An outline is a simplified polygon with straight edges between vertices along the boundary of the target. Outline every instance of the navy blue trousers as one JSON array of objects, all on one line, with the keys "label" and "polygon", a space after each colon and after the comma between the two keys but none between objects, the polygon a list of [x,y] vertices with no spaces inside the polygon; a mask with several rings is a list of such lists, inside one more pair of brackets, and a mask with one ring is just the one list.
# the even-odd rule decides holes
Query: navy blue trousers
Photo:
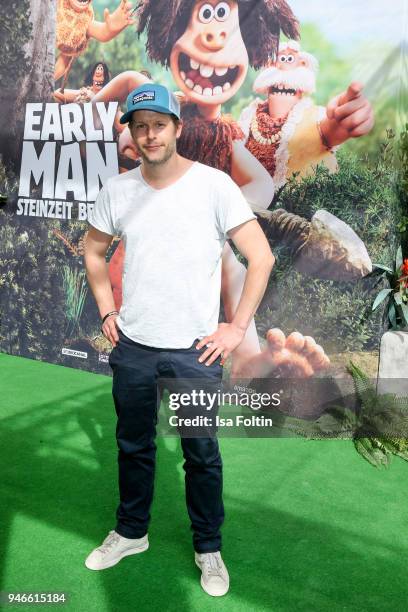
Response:
[{"label": "navy blue trousers", "polygon": [[[208,367],[197,359],[207,348],[195,349],[198,339],[187,349],[156,348],[144,345],[132,340],[119,330],[119,341],[110,354],[109,364],[113,372],[113,384],[112,391],[117,417],[116,435],[118,450],[119,485],[120,503],[116,512],[117,523],[115,529],[121,535],[128,538],[139,538],[147,534],[153,497],[156,453],[156,428],[162,392],[166,387],[171,391],[188,391],[188,379],[202,380],[206,389],[220,389],[223,369],[218,358]],[[224,520],[222,460],[216,436],[213,431],[208,436],[184,437],[179,430],[184,460],[186,504],[191,523],[194,550],[199,553],[221,550],[221,526]],[[183,416],[197,414],[192,406],[186,406],[174,413]],[[174,388],[168,385],[162,386],[163,379],[174,382]],[[210,413],[215,420],[217,406]]]}]

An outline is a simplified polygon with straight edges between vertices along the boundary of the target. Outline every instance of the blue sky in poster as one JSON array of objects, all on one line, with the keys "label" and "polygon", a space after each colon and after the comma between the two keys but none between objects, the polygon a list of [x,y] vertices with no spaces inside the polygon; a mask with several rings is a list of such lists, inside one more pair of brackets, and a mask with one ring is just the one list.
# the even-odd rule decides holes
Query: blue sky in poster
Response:
[{"label": "blue sky in poster", "polygon": [[[407,58],[408,40],[408,0],[288,0],[293,11],[302,25],[309,23],[316,25],[321,33],[335,48],[338,56],[348,61],[350,66],[349,79],[358,80],[366,86],[366,93],[373,102],[384,90],[395,98],[398,107],[405,117],[406,111],[401,92],[408,86]],[[401,45],[405,42],[405,50]],[[318,61],[324,61],[321,56]]]},{"label": "blue sky in poster", "polygon": [[391,47],[397,46],[403,39],[408,37],[408,0],[294,0],[290,0],[289,4],[301,23],[312,22],[319,26],[322,33],[326,35],[328,39],[340,49],[369,40],[388,42]]}]

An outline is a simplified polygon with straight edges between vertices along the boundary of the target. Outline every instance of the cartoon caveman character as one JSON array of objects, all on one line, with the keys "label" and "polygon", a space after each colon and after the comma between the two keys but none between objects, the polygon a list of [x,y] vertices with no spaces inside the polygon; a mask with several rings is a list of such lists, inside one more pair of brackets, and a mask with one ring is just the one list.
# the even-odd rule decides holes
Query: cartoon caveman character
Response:
[{"label": "cartoon caveman character", "polygon": [[85,51],[90,38],[94,38],[101,42],[107,42],[116,36],[129,25],[136,22],[131,18],[132,3],[122,0],[112,15],[106,7],[104,13],[104,22],[95,21],[92,5],[92,0],[58,0],[57,7],[56,34],[56,46],[60,53],[56,61],[54,77],[56,81],[65,75],[65,80],[74,59]]},{"label": "cartoon caveman character", "polygon": [[[84,104],[90,102],[93,98],[110,80],[110,72],[108,66],[103,62],[97,62],[89,69],[85,77],[83,86],[78,89],[64,89],[63,93],[59,87],[53,94],[55,100],[62,104],[72,103],[72,102]],[[123,132],[124,127],[120,122],[122,112],[118,107],[114,121],[114,128],[117,133]],[[80,145],[81,153],[85,154],[85,144],[83,141]]]},{"label": "cartoon caveman character", "polygon": [[[176,84],[186,97],[187,103],[182,106],[183,130],[177,146],[180,154],[227,171],[238,184],[249,202],[265,208],[272,202],[271,176],[246,148],[243,141],[244,135],[232,118],[221,116],[221,105],[232,97],[243,83],[249,63],[258,68],[277,53],[280,30],[293,39],[298,37],[298,23],[285,0],[235,0],[221,1],[168,0],[159,3],[152,0],[145,0],[139,5],[138,34],[147,29],[147,51],[151,59],[170,67]],[[277,367],[294,371],[300,376],[310,376],[317,371],[328,366],[329,360],[321,346],[317,345],[313,338],[294,332],[287,337],[278,329],[268,330],[266,350],[261,350],[254,322],[252,321],[244,340],[232,355],[231,377],[264,377]],[[224,247],[222,274],[222,294],[227,320],[231,320],[245,278],[245,268],[238,261],[228,243]],[[148,80],[135,71],[128,71],[116,77],[94,97],[93,102],[115,100],[124,101],[130,91]],[[111,260],[112,268],[118,270],[118,259],[123,257],[119,246]]]},{"label": "cartoon caveman character", "polygon": [[[267,100],[258,97],[241,112],[239,123],[246,136],[246,146],[257,158],[274,178],[275,188],[283,187],[288,178],[295,173],[298,179],[314,173],[317,164],[322,163],[333,173],[338,168],[335,153],[338,146],[350,138],[363,136],[371,130],[374,124],[373,112],[367,101],[362,95],[362,84],[353,82],[346,91],[331,101],[327,107],[315,105],[310,96],[316,91],[316,78],[318,70],[318,61],[314,56],[300,50],[299,42],[291,40],[280,44],[278,56],[275,61],[270,61],[265,69],[260,72],[253,84],[253,92],[267,95]],[[335,110],[338,105],[343,105],[342,109]]]},{"label": "cartoon caveman character", "polygon": [[64,89],[63,94],[58,87],[58,89],[54,91],[53,96],[56,101],[64,104],[73,102],[82,103],[89,102],[100,89],[110,81],[110,73],[107,65],[103,62],[96,62],[89,70],[85,77],[83,86],[79,89],[75,90],[71,89]]},{"label": "cartoon caveman character", "polygon": [[[352,82],[346,91],[332,99],[326,107],[316,105],[310,96],[316,91],[317,59],[311,54],[301,51],[298,41],[291,40],[280,44],[276,61],[271,60],[254,81],[253,90],[257,93],[268,95],[266,101],[258,97],[241,112],[239,123],[246,136],[246,146],[257,158],[273,177],[276,189],[282,188],[292,174],[299,180],[303,177],[314,173],[317,164],[322,163],[333,173],[338,169],[335,153],[338,146],[350,138],[363,136],[371,130],[374,124],[373,111],[368,101],[362,94],[362,85],[357,82]],[[364,244],[351,227],[327,211],[319,210],[313,215],[307,233],[306,249],[301,249],[294,261],[294,266],[303,273],[325,279],[351,280],[371,272],[372,264]]]}]

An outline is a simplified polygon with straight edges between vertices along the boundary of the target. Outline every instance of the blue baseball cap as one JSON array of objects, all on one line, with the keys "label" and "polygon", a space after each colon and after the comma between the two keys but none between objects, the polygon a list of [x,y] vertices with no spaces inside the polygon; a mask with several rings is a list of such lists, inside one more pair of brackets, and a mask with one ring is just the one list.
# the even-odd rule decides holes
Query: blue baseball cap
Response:
[{"label": "blue baseball cap", "polygon": [[147,83],[131,91],[126,100],[127,112],[122,115],[119,122],[122,124],[128,123],[131,119],[132,113],[135,111],[144,109],[167,114],[173,114],[180,120],[180,105],[175,95],[163,85],[152,83]]}]

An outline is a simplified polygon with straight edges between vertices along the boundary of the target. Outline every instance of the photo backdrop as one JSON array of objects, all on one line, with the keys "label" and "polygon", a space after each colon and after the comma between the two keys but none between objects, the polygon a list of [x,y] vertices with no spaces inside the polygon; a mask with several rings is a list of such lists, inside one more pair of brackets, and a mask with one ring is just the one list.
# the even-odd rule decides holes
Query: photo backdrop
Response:
[{"label": "photo backdrop", "polygon": [[[0,210],[0,351],[109,375],[110,343],[101,335],[99,314],[86,279],[83,256],[88,214],[99,190],[109,176],[133,170],[140,162],[128,132],[119,122],[128,92],[149,80],[165,84],[180,96],[184,126],[177,148],[180,154],[226,171],[238,183],[257,215],[277,258],[268,287],[255,318],[255,333],[240,358],[241,362],[267,350],[266,334],[271,327],[310,336],[322,347],[332,363],[325,376],[344,377],[350,359],[374,378],[377,372],[379,339],[384,329],[383,310],[370,311],[381,285],[370,273],[375,263],[390,264],[399,241],[395,181],[395,142],[407,118],[405,1],[358,3],[347,0],[243,0],[235,1],[151,0],[135,4],[106,0],[15,0],[0,24],[1,55],[0,60],[0,190],[5,202]],[[367,97],[375,114],[375,126],[359,138],[337,133],[326,112],[334,97],[360,95]],[[120,308],[124,249],[119,235],[114,237],[107,258],[116,307]],[[224,294],[220,320],[226,320],[240,291]],[[230,244],[241,271],[246,264]]]}]

